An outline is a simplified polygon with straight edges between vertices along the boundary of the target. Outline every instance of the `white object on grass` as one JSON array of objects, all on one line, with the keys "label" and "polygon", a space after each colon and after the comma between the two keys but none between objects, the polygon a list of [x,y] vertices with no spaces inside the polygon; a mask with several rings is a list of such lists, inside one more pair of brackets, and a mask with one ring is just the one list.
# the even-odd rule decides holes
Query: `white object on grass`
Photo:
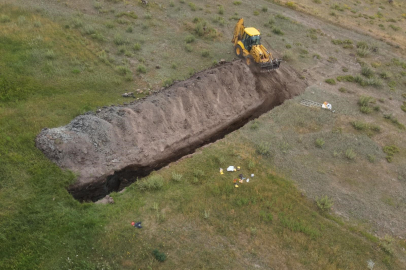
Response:
[{"label": "white object on grass", "polygon": [[235,171],[236,171],[235,167],[233,166],[229,166],[227,169],[228,172]]}]

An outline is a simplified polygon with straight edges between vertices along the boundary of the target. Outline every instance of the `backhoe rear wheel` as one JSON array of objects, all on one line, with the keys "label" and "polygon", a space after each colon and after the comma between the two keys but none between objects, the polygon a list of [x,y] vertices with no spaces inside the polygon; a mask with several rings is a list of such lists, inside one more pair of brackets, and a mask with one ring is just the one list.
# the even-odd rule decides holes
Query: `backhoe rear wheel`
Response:
[{"label": "backhoe rear wheel", "polygon": [[235,48],[235,53],[238,57],[242,58],[243,56],[243,50],[240,45],[236,45]]}]

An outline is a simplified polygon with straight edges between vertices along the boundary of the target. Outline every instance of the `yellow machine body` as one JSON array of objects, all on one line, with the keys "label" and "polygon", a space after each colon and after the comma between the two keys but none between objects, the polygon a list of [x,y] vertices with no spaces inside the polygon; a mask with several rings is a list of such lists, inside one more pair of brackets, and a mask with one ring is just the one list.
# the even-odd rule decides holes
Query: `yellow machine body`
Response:
[{"label": "yellow machine body", "polygon": [[267,71],[279,68],[281,60],[273,59],[272,55],[260,42],[261,38],[259,30],[255,28],[251,27],[244,28],[244,20],[241,18],[237,23],[235,27],[232,42],[234,45],[235,52],[240,58],[245,58],[247,65],[255,65],[260,67],[262,71]]}]

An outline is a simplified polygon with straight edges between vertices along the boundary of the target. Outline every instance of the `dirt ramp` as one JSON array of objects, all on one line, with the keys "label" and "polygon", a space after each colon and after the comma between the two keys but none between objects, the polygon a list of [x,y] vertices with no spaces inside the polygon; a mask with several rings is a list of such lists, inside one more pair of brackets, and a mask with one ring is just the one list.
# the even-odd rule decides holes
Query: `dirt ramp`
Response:
[{"label": "dirt ramp", "polygon": [[257,117],[285,100],[302,92],[306,87],[304,81],[299,79],[297,73],[286,65],[276,71],[263,74],[253,74],[247,66],[240,61],[234,61],[199,73],[187,80],[175,84],[163,91],[127,106],[114,106],[103,109],[97,113],[78,116],[69,125],[51,129],[43,129],[36,139],[36,145],[49,158],[60,166],[78,173],[77,182],[68,189],[78,200],[97,200],[112,191],[118,190],[150,172],[194,151],[196,148],[220,138],[243,125],[251,119]]}]

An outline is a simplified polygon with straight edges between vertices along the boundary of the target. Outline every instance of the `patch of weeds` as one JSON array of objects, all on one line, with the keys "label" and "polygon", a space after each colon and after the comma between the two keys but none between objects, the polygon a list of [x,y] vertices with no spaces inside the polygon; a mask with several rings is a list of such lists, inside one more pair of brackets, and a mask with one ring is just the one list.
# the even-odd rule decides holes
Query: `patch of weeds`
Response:
[{"label": "patch of weeds", "polygon": [[136,186],[142,191],[147,191],[158,190],[162,188],[164,183],[164,180],[162,176],[158,175],[152,175],[145,179],[140,180],[136,181]]},{"label": "patch of weeds", "polygon": [[347,93],[348,91],[346,88],[342,87],[341,86],[338,90],[343,93]]},{"label": "patch of weeds", "polygon": [[105,23],[106,28],[111,29],[113,29],[115,26],[114,22],[110,21],[109,21]]},{"label": "patch of weeds", "polygon": [[278,28],[273,28],[272,32],[277,35],[284,35],[284,32]]},{"label": "patch of weeds", "polygon": [[261,10],[263,11],[261,12],[267,12],[268,10],[269,9],[265,6],[263,6]]},{"label": "patch of weeds", "polygon": [[73,24],[74,28],[79,28],[83,26],[83,23],[80,19],[76,18],[73,20]]},{"label": "patch of weeds", "polygon": [[165,80],[164,80],[162,85],[164,86],[162,87],[168,87],[172,85],[173,83],[173,79],[169,78]]},{"label": "patch of weeds", "polygon": [[347,67],[343,67],[342,70],[344,72],[348,72],[349,69]]},{"label": "patch of weeds", "polygon": [[320,60],[321,58],[322,57],[318,54],[313,54],[313,58]]},{"label": "patch of weeds", "polygon": [[308,236],[312,239],[315,239],[320,236],[320,232],[316,229],[315,229],[310,226],[305,225],[302,221],[291,218],[286,217],[284,213],[280,212],[278,216],[279,221],[282,226],[289,229],[294,232],[301,232]]},{"label": "patch of weeds", "polygon": [[304,54],[308,54],[308,51],[304,49],[299,49],[299,54],[306,55]]},{"label": "patch of weeds", "polygon": [[384,71],[385,72],[383,72],[379,74],[382,79],[389,79],[390,78],[390,74],[389,73]]},{"label": "patch of weeds", "polygon": [[367,66],[366,65],[362,67],[361,72],[362,75],[368,78],[372,78],[374,74],[373,70]]},{"label": "patch of weeds", "polygon": [[251,170],[255,168],[255,162],[252,160],[250,160],[248,164],[248,168]]},{"label": "patch of weeds", "polygon": [[325,82],[331,85],[335,85],[336,83],[337,82],[333,79],[331,77],[330,79],[326,79]]},{"label": "patch of weeds", "polygon": [[363,130],[367,129],[368,125],[366,123],[359,121],[353,121],[351,122],[350,122],[353,127],[357,130]]},{"label": "patch of weeds", "polygon": [[399,148],[397,146],[393,145],[390,145],[383,147],[383,152],[387,154],[386,158],[388,162],[392,162],[393,160],[394,155],[397,153],[399,153]]},{"label": "patch of weeds", "polygon": [[396,86],[396,82],[394,81],[390,81],[388,84],[388,86],[392,89]]},{"label": "patch of weeds", "polygon": [[193,47],[189,44],[186,44],[185,46],[185,50],[188,52],[192,52],[193,51]]},{"label": "patch of weeds", "polygon": [[289,44],[286,44],[285,48],[289,49],[293,47]]},{"label": "patch of weeds", "polygon": [[210,56],[210,51],[208,50],[204,50],[201,52],[201,56],[206,58]]},{"label": "patch of weeds", "polygon": [[144,75],[147,71],[145,65],[141,64],[139,65],[138,65],[137,69],[136,69],[138,73],[143,73]]},{"label": "patch of weeds", "polygon": [[316,198],[316,203],[319,209],[323,212],[329,211],[333,205],[334,204],[332,200],[326,195],[320,198]]},{"label": "patch of weeds", "polygon": [[326,60],[331,63],[337,62],[337,58],[331,56]]},{"label": "patch of weeds", "polygon": [[241,5],[241,1],[234,1],[233,4],[236,5],[236,6]]},{"label": "patch of weeds", "polygon": [[253,130],[257,130],[259,127],[259,122],[256,118],[255,120],[253,120],[250,126],[250,129]]},{"label": "patch of weeds", "polygon": [[136,51],[140,51],[141,49],[141,44],[139,43],[135,43],[133,46],[133,50]]},{"label": "patch of weeds", "polygon": [[270,156],[270,150],[271,144],[268,142],[262,142],[256,145],[256,150],[258,154],[265,156]]},{"label": "patch of weeds", "polygon": [[[24,25],[26,23],[26,19],[25,16],[19,16],[17,20],[19,26],[20,25]],[[1,18],[0,20],[1,22]]]},{"label": "patch of weeds", "polygon": [[196,11],[197,9],[196,5],[194,3],[190,2],[188,4],[192,11]]},{"label": "patch of weeds", "polygon": [[1,15],[0,16],[0,23],[6,23],[11,21],[11,18],[8,16],[3,14]]},{"label": "patch of weeds", "polygon": [[335,45],[341,45],[343,42],[341,40],[337,39],[333,39],[331,42]]},{"label": "patch of weeds", "polygon": [[167,258],[165,254],[166,253],[160,252],[156,249],[154,250],[153,250],[152,254],[154,255],[155,259],[159,261],[160,262],[164,262]]},{"label": "patch of weeds", "polygon": [[199,169],[195,169],[193,172],[194,177],[199,179],[203,178],[205,174],[204,171],[203,171]]},{"label": "patch of weeds", "polygon": [[174,182],[178,182],[178,183],[182,181],[182,179],[183,175],[175,172],[172,173],[172,178],[171,178]]},{"label": "patch of weeds", "polygon": [[257,16],[261,13],[257,10],[255,10],[253,13],[254,16]]},{"label": "patch of weeds", "polygon": [[133,27],[129,26],[128,28],[127,26],[126,32],[128,33],[132,33],[133,31]]},{"label": "patch of weeds", "polygon": [[221,26],[224,26],[225,25],[225,21],[223,17],[220,16],[216,17],[214,20],[213,18],[213,22],[217,23]]},{"label": "patch of weeds", "polygon": [[370,107],[366,106],[361,106],[360,109],[361,112],[365,114],[368,114],[372,112],[372,109]]},{"label": "patch of weeds", "polygon": [[323,147],[325,143],[324,139],[320,138],[317,138],[315,142],[316,147],[321,148]]},{"label": "patch of weeds", "polygon": [[290,1],[289,1],[285,4],[286,6],[287,7],[292,9],[296,9],[297,7],[295,3],[296,2]]},{"label": "patch of weeds", "polygon": [[403,106],[402,104],[400,108],[402,109],[402,111],[406,112],[406,102],[403,102]]},{"label": "patch of weeds", "polygon": [[191,35],[189,35],[185,38],[185,42],[187,43],[191,43],[195,41],[195,36]]},{"label": "patch of weeds", "polygon": [[370,102],[371,103],[375,103],[375,99],[373,97],[369,96],[363,96],[363,95],[359,98],[358,103],[358,105],[363,106],[368,106]]},{"label": "patch of weeds", "polygon": [[38,28],[42,27],[42,23],[39,21],[34,21],[34,25],[33,23],[34,27]]},{"label": "patch of weeds", "polygon": [[126,44],[127,42],[122,35],[118,34],[117,33],[114,37],[113,41],[115,45],[119,46],[122,45]]},{"label": "patch of weeds", "polygon": [[338,79],[336,80],[340,82],[344,81],[349,82],[354,82],[355,78],[353,76],[349,75],[344,75],[346,76],[339,76],[335,79]]},{"label": "patch of weeds", "polygon": [[345,154],[346,158],[350,160],[354,160],[356,158],[356,154],[354,150],[351,148],[350,148],[346,150]]},{"label": "patch of weeds", "polygon": [[46,53],[45,54],[45,58],[50,59],[48,60],[52,60],[56,58],[56,56],[53,50],[48,49]]},{"label": "patch of weeds", "polygon": [[395,31],[397,31],[401,29],[400,27],[390,24],[388,27],[389,27]]},{"label": "patch of weeds", "polygon": [[399,122],[397,118],[396,118],[391,114],[384,114],[384,118],[390,121],[400,129],[404,130],[405,128],[405,126]]},{"label": "patch of weeds", "polygon": [[268,213],[264,211],[260,211],[259,216],[261,221],[268,222],[272,222],[273,220],[273,215],[272,213]]},{"label": "patch of weeds", "polygon": [[117,73],[123,76],[129,74],[131,74],[131,70],[126,66],[117,66],[115,69]]},{"label": "patch of weeds", "polygon": [[223,15],[224,13],[224,8],[221,4],[218,8],[218,14]]},{"label": "patch of weeds", "polygon": [[370,52],[371,51],[367,48],[358,48],[356,53],[357,53],[358,56],[363,57],[363,58],[368,56]]}]

